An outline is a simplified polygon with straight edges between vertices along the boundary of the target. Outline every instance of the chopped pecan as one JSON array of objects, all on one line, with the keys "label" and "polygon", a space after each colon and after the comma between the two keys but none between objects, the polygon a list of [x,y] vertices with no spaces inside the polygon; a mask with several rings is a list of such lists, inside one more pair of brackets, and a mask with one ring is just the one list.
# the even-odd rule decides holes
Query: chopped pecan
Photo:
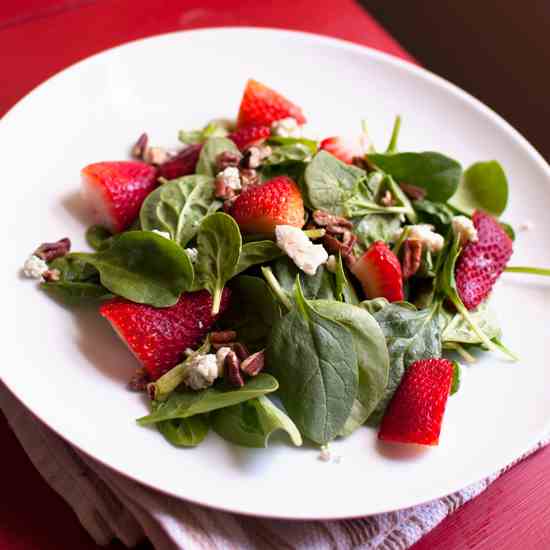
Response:
[{"label": "chopped pecan", "polygon": [[47,262],[51,261],[55,259],[66,255],[70,250],[71,246],[71,242],[69,238],[63,238],[58,241],[51,243],[43,243],[37,248],[33,254],[38,257]]},{"label": "chopped pecan", "polygon": [[148,137],[147,133],[142,133],[134,145],[131,150],[131,156],[139,160],[143,159],[143,156],[148,144]]},{"label": "chopped pecan", "polygon": [[349,220],[343,217],[334,215],[322,210],[315,210],[313,213],[313,219],[317,225],[322,226],[340,226],[351,229],[353,227],[353,223]]},{"label": "chopped pecan", "polygon": [[242,155],[238,152],[224,151],[217,156],[216,161],[217,167],[219,171],[223,171],[226,167],[237,167],[242,159]]},{"label": "chopped pecan", "polygon": [[222,343],[226,344],[230,342],[234,341],[237,335],[235,331],[231,330],[227,330],[223,331],[216,331],[210,332],[209,337],[211,343]]},{"label": "chopped pecan", "polygon": [[329,253],[337,254],[341,251],[344,246],[342,242],[333,236],[326,233],[322,241]]},{"label": "chopped pecan", "polygon": [[233,198],[225,200],[223,204],[223,210],[225,213],[229,213],[237,197],[233,197]]},{"label": "chopped pecan", "polygon": [[250,376],[255,376],[263,370],[265,361],[264,349],[251,355],[242,362],[240,366],[241,370],[246,374]]},{"label": "chopped pecan", "polygon": [[149,382],[149,378],[144,368],[138,368],[134,373],[128,383],[127,387],[132,391],[141,392],[146,390]]},{"label": "chopped pecan", "polygon": [[171,157],[170,153],[165,149],[161,147],[146,147],[142,154],[142,158],[144,162],[158,166],[168,161]]},{"label": "chopped pecan", "polygon": [[220,177],[215,179],[215,197],[222,199],[233,199],[235,196],[235,191],[230,186],[226,184],[224,177]]},{"label": "chopped pecan", "polygon": [[235,387],[241,387],[245,384],[240,370],[240,361],[235,352],[232,350],[227,353],[224,362],[224,377],[229,385]]},{"label": "chopped pecan", "polygon": [[357,260],[356,255],[352,252],[349,253],[349,254],[344,257],[343,258],[345,265],[349,268],[347,269],[352,269]]},{"label": "chopped pecan", "polygon": [[228,347],[232,348],[232,346],[236,343],[231,341],[230,341],[228,342],[215,342],[211,343],[211,347],[216,351],[223,347]]},{"label": "chopped pecan", "polygon": [[327,233],[335,235],[342,234],[344,234],[349,229],[341,225],[327,225],[326,228]]},{"label": "chopped pecan", "polygon": [[386,190],[383,196],[381,197],[380,202],[381,205],[388,207],[395,205],[395,201],[391,191],[387,190]]},{"label": "chopped pecan", "polygon": [[415,274],[421,266],[422,252],[422,241],[415,239],[406,239],[403,244],[402,249],[402,275],[404,280],[407,280]]},{"label": "chopped pecan", "polygon": [[374,170],[377,168],[370,161],[367,156],[362,157],[358,156],[352,158],[352,164],[369,172]]},{"label": "chopped pecan", "polygon": [[59,281],[61,276],[61,272],[57,269],[49,269],[42,274],[42,278],[47,282],[55,282]]},{"label": "chopped pecan", "polygon": [[249,187],[260,184],[260,177],[258,173],[254,169],[250,168],[244,168],[240,170],[241,184],[243,190]]},{"label": "chopped pecan", "polygon": [[402,182],[398,184],[405,194],[412,200],[421,200],[425,198],[426,194],[426,190],[420,187]]},{"label": "chopped pecan", "polygon": [[237,357],[242,361],[243,361],[248,358],[250,354],[247,348],[243,343],[239,342],[236,342],[231,345],[232,350],[236,353]]},{"label": "chopped pecan", "polygon": [[[342,242],[344,249],[342,252],[344,256],[350,253],[353,247],[357,241],[357,236],[350,231],[349,230],[345,232],[344,231]],[[343,253],[346,252],[347,250],[347,253]]]}]

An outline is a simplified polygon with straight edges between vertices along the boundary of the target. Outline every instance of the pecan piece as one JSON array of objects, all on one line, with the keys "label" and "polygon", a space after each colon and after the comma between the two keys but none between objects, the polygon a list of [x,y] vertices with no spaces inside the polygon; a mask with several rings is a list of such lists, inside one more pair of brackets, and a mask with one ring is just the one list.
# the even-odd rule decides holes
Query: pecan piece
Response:
[{"label": "pecan piece", "polygon": [[260,183],[260,178],[258,174],[255,169],[249,168],[240,169],[241,185],[243,190],[249,187],[257,185]]},{"label": "pecan piece", "polygon": [[386,190],[383,196],[381,197],[380,202],[381,205],[388,207],[395,205],[395,201],[391,191],[387,190]]},{"label": "pecan piece", "polygon": [[350,229],[353,227],[353,223],[349,220],[343,217],[334,215],[322,210],[315,210],[313,213],[313,219],[317,225],[322,226],[341,226]]},{"label": "pecan piece", "polygon": [[242,159],[242,155],[239,153],[227,151],[224,151],[217,156],[216,161],[217,167],[219,171],[223,171],[226,167],[237,167]]},{"label": "pecan piece", "polygon": [[240,361],[235,352],[232,350],[227,353],[224,362],[224,377],[229,385],[235,387],[242,387],[244,384],[244,380],[241,374],[240,367]]},{"label": "pecan piece", "polygon": [[149,382],[149,378],[144,368],[138,368],[134,373],[129,381],[127,386],[129,390],[139,392],[145,391]]},{"label": "pecan piece", "polygon": [[422,241],[415,239],[406,239],[403,244],[402,261],[402,275],[404,280],[407,280],[415,274],[421,266],[422,252]]},{"label": "pecan piece", "polygon": [[246,374],[250,376],[255,376],[263,370],[265,362],[265,358],[264,349],[251,355],[242,362],[240,367],[242,371]]},{"label": "pecan piece", "polygon": [[235,192],[230,186],[226,184],[224,177],[220,177],[215,179],[215,197],[218,198],[228,200],[235,198]]},{"label": "pecan piece", "polygon": [[250,354],[247,348],[243,343],[239,342],[234,342],[236,343],[231,344],[231,348],[236,354],[240,361],[244,361],[248,358]]},{"label": "pecan piece", "polygon": [[60,280],[61,276],[61,272],[57,269],[49,269],[43,273],[42,276],[45,282],[56,282]]},{"label": "pecan piece", "polygon": [[66,255],[70,251],[71,245],[71,241],[67,238],[63,238],[58,241],[51,243],[43,243],[35,250],[33,254],[38,257],[47,262],[51,261],[55,259]]},{"label": "pecan piece", "polygon": [[421,200],[425,198],[426,194],[426,190],[420,187],[402,182],[398,184],[405,194],[412,200]]},{"label": "pecan piece", "polygon": [[211,344],[218,343],[222,343],[226,344],[230,342],[234,341],[237,335],[235,331],[231,330],[227,330],[223,331],[216,331],[210,332],[209,337]]},{"label": "pecan piece", "polygon": [[134,145],[131,150],[131,157],[141,160],[147,148],[148,142],[148,137],[147,133],[142,133]]},{"label": "pecan piece", "polygon": [[341,251],[344,246],[342,242],[333,236],[328,234],[325,234],[322,241],[328,252],[333,254],[337,254]]}]

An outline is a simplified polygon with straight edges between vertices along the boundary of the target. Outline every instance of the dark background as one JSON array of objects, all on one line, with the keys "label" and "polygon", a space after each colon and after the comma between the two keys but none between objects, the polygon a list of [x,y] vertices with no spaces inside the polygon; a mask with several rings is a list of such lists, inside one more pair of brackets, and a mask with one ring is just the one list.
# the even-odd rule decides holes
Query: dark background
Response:
[{"label": "dark background", "polygon": [[550,0],[476,0],[358,0],[422,65],[458,85],[494,109],[524,135],[546,159],[550,159]]}]

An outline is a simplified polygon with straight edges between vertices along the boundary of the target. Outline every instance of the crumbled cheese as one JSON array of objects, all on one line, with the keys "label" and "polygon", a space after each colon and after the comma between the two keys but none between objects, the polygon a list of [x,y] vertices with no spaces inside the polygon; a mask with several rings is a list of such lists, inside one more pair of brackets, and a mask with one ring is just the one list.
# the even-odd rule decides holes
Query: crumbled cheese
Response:
[{"label": "crumbled cheese", "polygon": [[31,255],[25,262],[23,268],[23,273],[26,277],[36,279],[40,279],[49,268],[45,261],[39,257],[35,255]]},{"label": "crumbled cheese", "polygon": [[289,137],[300,138],[302,134],[301,128],[296,119],[292,117],[288,117],[283,119],[279,120],[273,122],[271,126],[272,130],[272,135],[282,137]]},{"label": "crumbled cheese", "polygon": [[198,255],[198,251],[196,248],[188,247],[190,248],[185,248],[185,251],[192,263],[194,263],[197,261]]},{"label": "crumbled cheese", "polygon": [[248,159],[247,164],[248,168],[255,169],[259,167],[264,159],[268,158],[272,154],[272,150],[270,146],[266,145],[264,146],[253,146],[248,149]]},{"label": "crumbled cheese", "polygon": [[219,376],[223,375],[224,364],[227,354],[231,351],[231,347],[222,346],[224,347],[219,348],[216,353],[216,358],[218,370],[218,374]]},{"label": "crumbled cheese", "polygon": [[184,372],[183,381],[187,386],[194,390],[199,390],[204,389],[212,385],[215,380],[219,375],[217,359],[215,354],[196,355],[186,367]]},{"label": "crumbled cheese", "polygon": [[326,263],[326,267],[330,272],[335,273],[336,273],[338,265],[338,263],[335,255],[329,255],[328,259]]},{"label": "crumbled cheese", "polygon": [[278,225],[275,229],[275,234],[278,246],[293,260],[297,267],[309,275],[315,274],[319,265],[327,263],[328,258],[328,254],[322,245],[317,245],[313,244],[302,230],[296,227],[287,225]]},{"label": "crumbled cheese", "polygon": [[419,224],[417,225],[411,225],[399,230],[394,237],[397,240],[402,234],[402,232],[407,230],[408,234],[407,238],[421,241],[423,245],[428,250],[433,253],[438,252],[444,247],[444,237],[434,231],[434,226],[427,224]]},{"label": "crumbled cheese", "polygon": [[154,229],[152,232],[158,235],[167,239],[171,239],[170,233],[168,232],[163,231]]},{"label": "crumbled cheese", "polygon": [[240,173],[238,167],[232,166],[228,166],[222,171],[217,174],[217,178],[222,179],[226,186],[227,186],[234,190],[240,190],[242,186],[241,183]]},{"label": "crumbled cheese", "polygon": [[460,244],[464,245],[468,242],[478,242],[478,234],[476,229],[471,219],[465,216],[460,215],[453,217],[451,224],[452,224],[452,229],[455,235],[457,235],[460,239]]},{"label": "crumbled cheese", "polygon": [[327,446],[323,446],[318,457],[319,460],[323,462],[329,462],[331,459],[331,453],[328,447]]}]

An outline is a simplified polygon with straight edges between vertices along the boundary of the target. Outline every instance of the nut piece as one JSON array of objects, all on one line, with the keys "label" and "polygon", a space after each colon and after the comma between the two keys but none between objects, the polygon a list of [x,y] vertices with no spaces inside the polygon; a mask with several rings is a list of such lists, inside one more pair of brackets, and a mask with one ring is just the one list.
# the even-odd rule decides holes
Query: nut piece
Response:
[{"label": "nut piece", "polygon": [[215,197],[220,199],[229,200],[235,198],[236,195],[234,190],[227,184],[224,178],[216,178],[215,183]]},{"label": "nut piece", "polygon": [[327,226],[328,231],[328,227],[341,226],[349,229],[353,228],[353,223],[349,220],[343,217],[334,215],[322,210],[315,210],[313,213],[313,219],[317,225],[322,226]]},{"label": "nut piece", "polygon": [[228,384],[229,385],[235,387],[241,387],[244,385],[244,381],[240,371],[240,361],[237,356],[235,352],[232,350],[227,353],[225,358],[224,365],[224,377]]},{"label": "nut piece", "polygon": [[383,196],[381,197],[380,202],[381,205],[388,207],[395,205],[394,197],[393,196],[390,190],[386,190]]},{"label": "nut piece", "polygon": [[235,340],[237,333],[232,330],[227,330],[223,331],[216,331],[210,332],[209,337],[211,344],[218,343],[222,343],[226,344]]},{"label": "nut piece", "polygon": [[170,153],[165,149],[161,147],[156,146],[154,147],[146,147],[142,154],[143,161],[149,164],[158,165],[156,166],[163,164],[171,158]]},{"label": "nut piece", "polygon": [[59,281],[61,277],[61,272],[57,269],[49,269],[43,273],[42,276],[45,282],[55,282]]},{"label": "nut piece", "polygon": [[146,149],[148,144],[148,137],[147,133],[142,133],[134,145],[131,150],[131,156],[137,159],[142,160]]},{"label": "nut piece", "polygon": [[255,376],[263,370],[265,362],[265,356],[264,349],[251,355],[242,362],[240,367],[242,372],[250,376]]},{"label": "nut piece", "polygon": [[422,252],[422,241],[415,239],[406,239],[403,244],[402,267],[402,275],[404,280],[407,280],[415,274],[421,266]]},{"label": "nut piece", "polygon": [[426,194],[426,190],[420,187],[402,182],[398,184],[405,194],[412,200],[421,200],[425,198]]},{"label": "nut piece", "polygon": [[43,243],[37,248],[33,254],[38,257],[47,262],[51,261],[55,259],[66,255],[70,251],[71,245],[71,241],[67,238],[63,238],[56,242],[50,243]]},{"label": "nut piece", "polygon": [[146,391],[149,380],[147,373],[144,368],[138,368],[134,373],[129,381],[127,386],[129,390],[139,392]]},{"label": "nut piece", "polygon": [[255,169],[249,168],[243,168],[240,170],[241,184],[243,190],[249,187],[257,185],[260,183],[260,178],[258,174]]},{"label": "nut piece", "polygon": [[242,155],[239,153],[227,151],[224,151],[217,156],[216,161],[217,167],[220,172],[224,170],[228,167],[237,167],[242,159]]},{"label": "nut piece", "polygon": [[236,354],[240,361],[244,361],[248,358],[250,354],[247,348],[243,343],[239,342],[234,342],[236,343],[231,344],[231,348]]}]

